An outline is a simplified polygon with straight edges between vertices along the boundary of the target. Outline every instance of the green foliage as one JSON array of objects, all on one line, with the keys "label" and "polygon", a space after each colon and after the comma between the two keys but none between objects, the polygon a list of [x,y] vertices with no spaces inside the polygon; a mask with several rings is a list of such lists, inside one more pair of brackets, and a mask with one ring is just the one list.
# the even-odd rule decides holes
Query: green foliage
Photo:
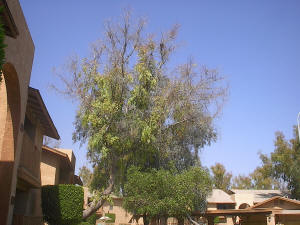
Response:
[{"label": "green foliage", "polygon": [[217,163],[213,166],[211,166],[211,170],[213,174],[213,178],[214,188],[220,189],[224,191],[228,191],[229,190],[231,186],[231,182],[232,174],[227,172],[226,171],[225,167],[221,164],[219,163]]},{"label": "green foliage", "polygon": [[253,188],[258,189],[264,189],[268,190],[273,189],[280,189],[280,183],[277,179],[272,176],[272,161],[266,155],[262,154],[260,154],[260,158],[262,162],[262,166],[257,167],[250,175],[251,179],[252,177]]},{"label": "green foliage", "polygon": [[158,216],[166,216],[164,215],[179,217],[184,217],[188,214],[190,215],[192,211],[197,210],[205,211],[206,207],[206,198],[212,187],[211,179],[208,172],[199,167],[193,167],[178,174],[167,170],[157,170],[153,169],[148,172],[143,172],[135,167],[131,167],[128,172],[128,180],[125,186],[124,208],[130,212],[137,215],[148,215],[150,218]]},{"label": "green foliage", "polygon": [[116,215],[113,213],[105,213],[105,216],[109,217],[111,219],[106,222],[108,223],[115,223],[115,221]]},{"label": "green foliage", "polygon": [[214,218],[214,223],[216,224],[217,223],[221,223],[219,222],[220,220],[218,216]]},{"label": "green foliage", "polygon": [[[5,32],[3,23],[1,19],[0,20],[0,70],[2,70],[3,65],[5,62],[5,49],[6,45],[4,44],[5,36]],[[3,10],[2,6],[0,9],[0,13],[2,14]],[[2,80],[2,75],[0,72],[0,83]]]},{"label": "green foliage", "polygon": [[251,177],[242,175],[237,175],[239,176],[234,177],[232,185],[233,190],[234,189],[253,189],[253,186]]},{"label": "green foliage", "polygon": [[[142,169],[153,168],[161,168],[168,169],[171,164],[175,165],[177,170],[181,171],[200,163],[198,156],[198,150],[216,140],[216,132],[214,128],[214,119],[221,110],[227,90],[222,78],[216,70],[211,70],[203,66],[199,67],[191,60],[173,69],[167,65],[175,47],[175,41],[178,27],[176,26],[169,31],[164,33],[161,38],[155,39],[150,35],[144,34],[144,21],[140,21],[137,26],[125,12],[127,16],[117,25],[110,23],[106,26],[105,36],[102,41],[92,47],[91,57],[79,59],[73,59],[70,64],[70,72],[71,78],[61,79],[67,87],[62,92],[78,101],[78,107],[75,124],[75,131],[73,135],[73,141],[88,142],[88,158],[93,165],[94,169],[93,173],[98,175],[93,177],[92,187],[100,190],[108,186],[108,176],[114,173],[115,188],[116,192],[122,189],[126,180],[126,170],[132,165],[138,166]],[[174,71],[171,75],[168,71]]]},{"label": "green foliage", "polygon": [[263,174],[266,176],[270,176],[277,181],[277,185],[289,190],[291,194],[291,197],[300,200],[300,147],[298,130],[296,126],[294,126],[293,131],[293,138],[287,141],[284,134],[280,132],[276,132],[275,137],[275,148],[273,153],[269,156],[261,154],[261,158],[263,165]]},{"label": "green foliage", "polygon": [[95,214],[92,215],[86,219],[86,223],[87,222],[91,225],[95,225],[96,223],[97,218],[98,220],[98,216]]},{"label": "green foliage", "polygon": [[[125,12],[122,21],[115,24],[110,22],[106,24],[103,38],[92,46],[90,56],[85,58],[73,58],[69,65],[70,73],[64,72],[60,77],[65,87],[61,92],[72,98],[78,103],[73,141],[87,144],[87,156],[93,167],[93,178],[90,185],[92,190],[96,189],[99,193],[103,193],[107,196],[112,190],[116,193],[123,191],[127,178],[127,170],[132,166],[138,166],[142,172],[152,168],[169,170],[174,166],[177,172],[182,172],[196,165],[200,165],[198,151],[205,146],[216,140],[217,135],[214,126],[214,120],[221,110],[227,94],[227,86],[223,79],[216,70],[210,69],[204,66],[198,66],[191,60],[173,68],[168,64],[176,45],[175,41],[178,30],[177,25],[157,38],[153,35],[145,33],[145,21],[132,20],[129,12]],[[94,210],[86,210],[86,216]],[[187,205],[193,205],[190,201]],[[159,203],[156,207],[162,207]]]},{"label": "green foliage", "polygon": [[94,224],[89,222],[82,222],[77,225],[95,225],[95,222]]},{"label": "green foliage", "polygon": [[82,166],[79,170],[79,176],[81,177],[83,184],[84,187],[89,187],[91,183],[92,179],[92,173],[89,168],[85,167],[87,166]]},{"label": "green foliage", "polygon": [[83,190],[81,186],[67,185],[62,184],[60,185],[52,185],[42,186],[42,204],[43,216],[44,220],[48,222],[51,225],[76,225],[82,221],[83,199]]}]

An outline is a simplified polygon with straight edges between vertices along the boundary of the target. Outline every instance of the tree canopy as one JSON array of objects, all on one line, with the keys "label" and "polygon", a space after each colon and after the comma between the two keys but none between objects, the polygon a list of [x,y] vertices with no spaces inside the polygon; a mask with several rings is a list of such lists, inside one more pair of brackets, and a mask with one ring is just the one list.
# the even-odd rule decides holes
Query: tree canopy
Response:
[{"label": "tree canopy", "polygon": [[275,148],[273,152],[271,152],[270,156],[266,155],[260,155],[263,163],[263,168],[267,168],[265,175],[266,174],[270,176],[276,180],[276,186],[289,190],[292,198],[300,199],[300,147],[298,131],[296,126],[294,126],[293,131],[293,139],[287,140],[282,132],[276,132],[275,137]]},{"label": "tree canopy", "polygon": [[144,223],[154,218],[169,217],[175,217],[179,219],[184,218],[191,214],[194,210],[205,211],[206,209],[206,199],[212,188],[212,182],[208,171],[203,169],[200,167],[192,167],[179,173],[174,173],[168,170],[159,170],[153,169],[148,172],[143,172],[135,167],[131,167],[128,172],[128,181],[125,186],[124,208],[135,215],[139,215],[144,217]]},{"label": "tree canopy", "polygon": [[81,177],[82,181],[84,187],[90,187],[92,181],[93,175],[91,171],[88,167],[84,166],[82,166],[79,170],[79,176]]},{"label": "tree canopy", "polygon": [[[113,191],[118,192],[123,189],[127,178],[125,173],[131,165],[138,166],[143,172],[149,168],[166,169],[174,166],[178,172],[200,163],[198,156],[198,150],[216,140],[217,135],[214,125],[214,119],[220,112],[227,94],[227,87],[223,79],[215,69],[211,70],[203,66],[199,66],[191,59],[181,65],[170,66],[169,62],[176,46],[177,25],[157,38],[154,34],[145,33],[145,20],[133,20],[129,12],[125,12],[119,23],[107,22],[103,38],[92,45],[90,56],[82,58],[76,57],[72,59],[68,65],[68,73],[58,74],[66,88],[58,91],[74,99],[78,106],[75,124],[75,130],[72,140],[87,144],[87,156],[93,167],[93,174],[92,187],[97,190],[104,190],[101,196],[106,196]],[[104,197],[84,212],[84,218],[97,210],[103,203]]]},{"label": "tree canopy", "polygon": [[231,186],[231,182],[232,174],[226,171],[225,167],[221,163],[217,163],[213,166],[211,166],[213,181],[214,188],[220,189],[226,191],[228,191],[229,190]]}]

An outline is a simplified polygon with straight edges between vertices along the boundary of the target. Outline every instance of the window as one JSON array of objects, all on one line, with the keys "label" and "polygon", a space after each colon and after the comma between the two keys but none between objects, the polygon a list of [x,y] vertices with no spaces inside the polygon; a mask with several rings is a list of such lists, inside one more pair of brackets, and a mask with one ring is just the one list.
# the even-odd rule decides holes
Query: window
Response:
[{"label": "window", "polygon": [[234,209],[234,204],[228,204],[220,203],[222,204],[217,204],[217,209],[223,210],[221,209]]}]

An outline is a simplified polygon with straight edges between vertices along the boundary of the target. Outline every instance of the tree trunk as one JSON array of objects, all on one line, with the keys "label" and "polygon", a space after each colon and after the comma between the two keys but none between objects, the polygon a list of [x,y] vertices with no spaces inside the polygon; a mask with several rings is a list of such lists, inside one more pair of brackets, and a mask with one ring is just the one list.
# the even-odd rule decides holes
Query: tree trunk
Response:
[{"label": "tree trunk", "polygon": [[150,225],[159,225],[158,220],[158,218],[156,217],[152,217],[150,223]]},{"label": "tree trunk", "polygon": [[200,225],[200,224],[192,219],[190,215],[187,215],[188,220],[194,225]]},{"label": "tree trunk", "polygon": [[169,217],[165,216],[161,216],[160,219],[160,224],[158,225],[167,225],[167,218]]},{"label": "tree trunk", "polygon": [[110,195],[112,193],[114,185],[114,175],[112,171],[110,176],[109,183],[109,184],[107,188],[103,191],[101,196],[99,200],[91,206],[83,211],[83,219],[85,219],[89,217],[95,213],[100,207],[102,207],[106,200],[106,197]]},{"label": "tree trunk", "polygon": [[184,218],[180,217],[181,218],[177,218],[178,222],[178,225],[184,225]]},{"label": "tree trunk", "polygon": [[145,215],[143,215],[143,224],[145,225],[149,225],[149,221],[150,223],[149,218],[150,217],[148,217]]}]

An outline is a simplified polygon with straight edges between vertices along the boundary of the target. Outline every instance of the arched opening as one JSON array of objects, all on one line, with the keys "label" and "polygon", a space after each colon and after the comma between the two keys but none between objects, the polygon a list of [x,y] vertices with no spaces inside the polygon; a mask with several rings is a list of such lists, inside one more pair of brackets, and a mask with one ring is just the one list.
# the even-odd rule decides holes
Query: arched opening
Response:
[{"label": "arched opening", "polygon": [[239,207],[239,209],[245,209],[249,207],[250,207],[250,205],[246,203],[242,203]]},{"label": "arched opening", "polygon": [[13,65],[9,63],[3,64],[3,78],[0,84],[0,152],[0,178],[1,182],[0,203],[0,224],[6,224],[7,216],[10,205],[13,204],[13,199],[11,199],[11,188],[16,149],[20,123],[21,103],[20,89],[19,80],[15,69]]}]

